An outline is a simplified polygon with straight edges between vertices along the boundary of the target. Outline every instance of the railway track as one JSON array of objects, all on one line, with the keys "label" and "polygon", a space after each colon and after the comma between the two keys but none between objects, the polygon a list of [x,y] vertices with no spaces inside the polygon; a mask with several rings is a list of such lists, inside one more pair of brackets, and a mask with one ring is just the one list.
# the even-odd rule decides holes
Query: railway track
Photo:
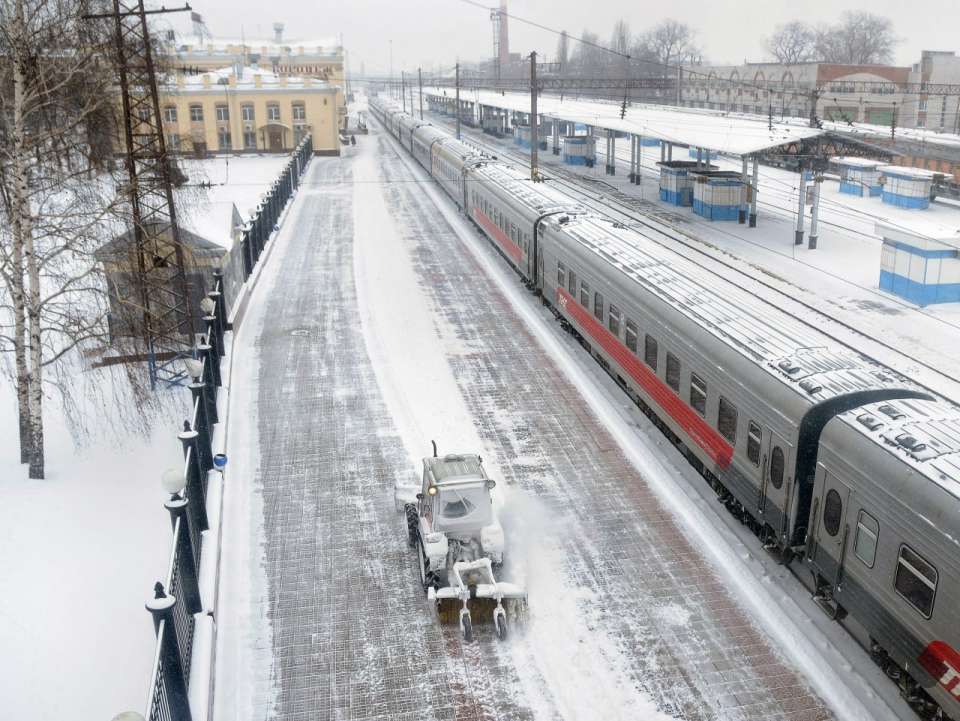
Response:
[{"label": "railway track", "polygon": [[[951,374],[924,360],[880,339],[802,299],[762,276],[770,276],[800,294],[803,289],[759,266],[740,259],[728,260],[721,256],[729,253],[702,240],[665,220],[650,220],[647,210],[638,206],[644,202],[630,196],[603,181],[587,179],[572,172],[550,165],[544,173],[545,180],[580,204],[632,227],[645,229],[648,238],[667,250],[720,278],[752,292],[807,326],[854,350],[868,358],[901,374],[934,396],[955,404],[960,403],[960,375]],[[530,165],[528,155],[501,147],[478,138],[471,132],[468,140],[499,158],[526,168]],[[935,384],[916,379],[917,366],[938,377],[942,381]],[[605,186],[603,190],[592,190],[586,183]],[[677,243],[690,252],[682,252],[675,247]],[[736,280],[721,271],[717,266],[727,270]],[[848,336],[836,333],[837,328],[842,329]],[[824,323],[834,326],[833,333]]]}]

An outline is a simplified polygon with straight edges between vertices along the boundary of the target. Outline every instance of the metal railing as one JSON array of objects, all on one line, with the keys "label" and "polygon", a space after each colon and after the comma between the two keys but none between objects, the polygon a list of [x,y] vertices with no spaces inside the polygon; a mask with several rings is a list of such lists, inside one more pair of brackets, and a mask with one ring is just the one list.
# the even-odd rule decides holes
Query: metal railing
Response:
[{"label": "metal railing", "polygon": [[[219,362],[226,354],[224,335],[229,330],[228,309],[240,293],[236,290],[228,297],[225,273],[219,268],[214,273],[214,289],[202,300],[204,332],[194,350],[195,362],[189,370],[193,382],[188,385],[192,396],[192,420],[185,421],[178,437],[182,445],[184,457],[182,488],[164,504],[170,515],[174,535],[166,578],[154,585],[154,597],[145,605],[153,617],[157,643],[147,702],[146,717],[147,721],[192,721],[188,692],[197,614],[203,611],[199,577],[202,548],[202,535],[209,527],[207,508],[208,473],[217,466],[212,445],[213,426],[219,422],[217,398],[222,382]],[[296,190],[313,151],[312,140],[308,134],[298,146],[225,261],[224,269],[240,267],[235,280],[242,285],[251,275],[286,205]],[[230,255],[241,262],[231,264]]]}]

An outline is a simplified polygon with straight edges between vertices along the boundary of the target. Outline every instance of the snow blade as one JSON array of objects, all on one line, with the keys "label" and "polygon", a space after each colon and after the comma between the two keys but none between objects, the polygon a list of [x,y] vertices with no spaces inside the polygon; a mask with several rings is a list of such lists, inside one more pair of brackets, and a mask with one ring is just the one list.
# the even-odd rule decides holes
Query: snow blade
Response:
[{"label": "snow blade", "polygon": [[498,582],[493,573],[491,560],[484,558],[470,562],[458,562],[454,564],[450,577],[451,585],[437,590],[430,595],[435,599],[440,620],[444,624],[460,624],[467,642],[472,639],[472,627],[481,624],[495,624],[500,638],[506,638],[506,619],[522,620],[526,612],[527,592],[515,584]]}]

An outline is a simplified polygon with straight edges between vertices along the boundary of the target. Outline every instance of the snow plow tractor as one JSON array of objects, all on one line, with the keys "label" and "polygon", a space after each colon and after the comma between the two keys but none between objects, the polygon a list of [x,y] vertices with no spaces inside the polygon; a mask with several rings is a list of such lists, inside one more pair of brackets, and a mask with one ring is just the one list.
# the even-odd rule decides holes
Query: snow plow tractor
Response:
[{"label": "snow plow tractor", "polygon": [[496,483],[486,475],[480,456],[475,454],[449,454],[438,458],[434,442],[434,456],[423,459],[422,487],[414,502],[404,504],[409,544],[417,550],[421,580],[428,599],[435,604],[441,623],[459,623],[465,640],[472,641],[474,623],[493,622],[498,638],[505,639],[508,633],[508,620],[520,619],[525,612],[527,593],[517,585],[498,581],[497,576],[504,559],[504,533],[496,518],[490,492]]}]

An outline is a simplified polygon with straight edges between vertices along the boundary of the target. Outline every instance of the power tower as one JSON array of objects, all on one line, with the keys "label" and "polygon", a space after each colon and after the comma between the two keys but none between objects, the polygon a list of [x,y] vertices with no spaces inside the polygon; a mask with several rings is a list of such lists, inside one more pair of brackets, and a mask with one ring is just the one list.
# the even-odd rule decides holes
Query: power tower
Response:
[{"label": "power tower", "polygon": [[[152,45],[146,15],[190,10],[190,6],[173,9],[146,10],[143,0],[112,0],[112,12],[88,15],[86,19],[106,19],[112,21],[118,76],[121,93],[128,183],[126,190],[130,205],[132,244],[126,259],[131,269],[132,283],[113,289],[124,308],[130,309],[130,327],[137,327],[145,347],[134,357],[147,360],[151,385],[179,383],[186,375],[179,360],[192,355],[196,322],[173,199],[170,162],[163,133]],[[142,315],[142,329],[138,327]]]}]

